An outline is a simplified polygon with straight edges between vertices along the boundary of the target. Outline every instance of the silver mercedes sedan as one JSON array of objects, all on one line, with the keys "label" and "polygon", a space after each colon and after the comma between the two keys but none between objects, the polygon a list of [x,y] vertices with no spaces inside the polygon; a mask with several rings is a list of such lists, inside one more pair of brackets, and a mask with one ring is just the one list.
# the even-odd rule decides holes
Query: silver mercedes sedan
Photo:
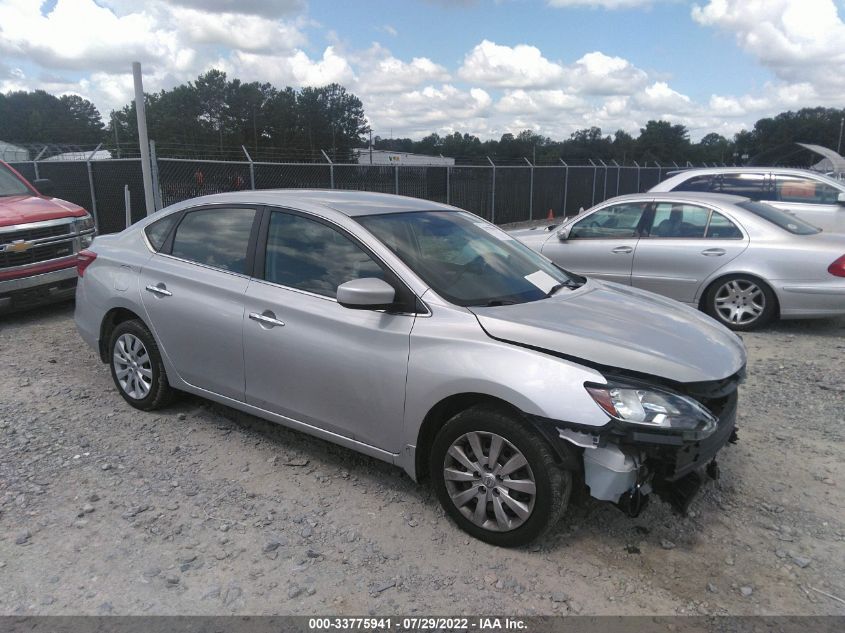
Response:
[{"label": "silver mercedes sedan", "polygon": [[81,336],[109,366],[117,392],[132,406],[145,411],[165,406],[177,391],[189,392],[401,466],[413,479],[429,478],[444,508],[462,530],[501,547],[523,544],[550,528],[565,511],[573,486],[586,486],[593,498],[614,503],[634,517],[653,493],[683,512],[706,476],[716,477],[715,454],[735,437],[737,389],[745,370],[745,349],[736,335],[700,312],[648,292],[568,273],[493,225],[461,209],[418,199],[364,192],[281,190],[220,194],[186,201],[162,210],[121,233],[99,237],[79,255],[75,321]]},{"label": "silver mercedes sedan", "polygon": [[828,234],[781,209],[746,198],[722,194],[655,191],[612,198],[559,225],[516,230],[509,233],[564,268],[589,276],[657,293],[700,309],[733,330],[749,330],[763,326],[776,318],[784,319],[830,317],[845,314],[845,234]]}]

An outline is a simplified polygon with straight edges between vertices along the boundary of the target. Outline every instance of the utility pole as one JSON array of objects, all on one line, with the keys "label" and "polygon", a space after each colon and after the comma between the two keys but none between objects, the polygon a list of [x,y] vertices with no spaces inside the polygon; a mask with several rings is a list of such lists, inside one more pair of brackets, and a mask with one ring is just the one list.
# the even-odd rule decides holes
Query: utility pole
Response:
[{"label": "utility pole", "polygon": [[371,128],[369,135],[369,162],[371,166],[373,162],[373,147],[372,134],[372,130]]},{"label": "utility pole", "polygon": [[145,105],[140,62],[132,62],[138,132],[145,197],[145,205],[147,216],[155,212],[155,202],[153,194],[153,188],[148,134],[145,113]]}]

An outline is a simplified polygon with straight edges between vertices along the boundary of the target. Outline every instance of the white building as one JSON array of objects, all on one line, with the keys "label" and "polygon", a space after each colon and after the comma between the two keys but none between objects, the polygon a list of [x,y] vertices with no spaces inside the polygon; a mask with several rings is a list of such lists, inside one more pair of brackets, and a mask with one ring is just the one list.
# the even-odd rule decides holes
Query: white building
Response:
[{"label": "white building", "polygon": [[441,156],[434,156],[384,150],[368,149],[354,149],[358,164],[389,165],[425,165],[448,166],[455,164],[455,159]]},{"label": "white building", "polygon": [[0,140],[0,160],[8,162],[22,162],[30,160],[30,156],[29,152],[26,148],[20,147]]}]

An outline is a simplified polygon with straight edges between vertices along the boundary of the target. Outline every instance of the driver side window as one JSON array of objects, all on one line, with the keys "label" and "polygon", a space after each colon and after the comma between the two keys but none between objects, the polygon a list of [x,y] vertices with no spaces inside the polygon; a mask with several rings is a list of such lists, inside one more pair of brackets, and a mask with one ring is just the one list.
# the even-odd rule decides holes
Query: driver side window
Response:
[{"label": "driver side window", "polygon": [[572,225],[569,234],[569,239],[622,239],[639,237],[639,229],[646,203],[623,203],[606,207],[595,212]]}]

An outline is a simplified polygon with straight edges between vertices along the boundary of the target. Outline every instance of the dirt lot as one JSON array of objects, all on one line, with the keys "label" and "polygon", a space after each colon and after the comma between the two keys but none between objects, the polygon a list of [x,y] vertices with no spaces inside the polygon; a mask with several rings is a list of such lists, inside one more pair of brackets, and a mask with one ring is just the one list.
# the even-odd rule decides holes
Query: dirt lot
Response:
[{"label": "dirt lot", "polygon": [[0,320],[0,613],[5,614],[316,614],[476,614],[482,612],[525,614],[845,614],[845,604],[820,592],[845,599],[845,320],[782,323],[767,331],[743,336],[750,350],[749,380],[742,390],[739,443],[721,453],[722,480],[698,498],[688,519],[677,518],[658,501],[633,521],[611,506],[589,501],[571,510],[551,536],[530,548],[506,552],[469,539],[447,519],[428,488],[416,485],[395,467],[187,395],[166,411],[148,414],[132,410],[115,392],[107,369],[76,335],[70,306],[64,304]]}]

